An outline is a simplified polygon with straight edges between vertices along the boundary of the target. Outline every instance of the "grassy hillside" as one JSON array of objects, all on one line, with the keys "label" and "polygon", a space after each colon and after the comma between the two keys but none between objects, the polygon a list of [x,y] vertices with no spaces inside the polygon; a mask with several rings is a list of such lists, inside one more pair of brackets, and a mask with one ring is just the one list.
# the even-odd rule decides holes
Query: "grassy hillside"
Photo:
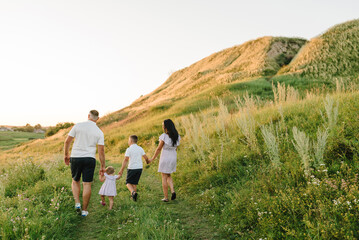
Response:
[{"label": "grassy hillside", "polygon": [[[181,201],[191,202],[209,221],[220,228],[225,239],[281,239],[285,238],[316,239],[359,239],[359,191],[358,187],[359,153],[359,121],[357,111],[359,107],[359,89],[354,65],[359,61],[359,56],[348,52],[346,45],[359,49],[357,32],[350,32],[359,26],[358,20],[333,27],[317,38],[327,39],[312,50],[307,50],[316,40],[312,39],[299,50],[306,41],[299,39],[265,37],[214,54],[174,74],[160,87],[152,93],[139,99],[128,107],[103,118],[99,124],[105,133],[107,159],[116,164],[120,161],[127,146],[127,137],[131,134],[139,134],[139,142],[149,155],[153,153],[162,130],[161,123],[165,118],[173,118],[183,138],[178,153],[178,167],[174,179]],[[0,158],[2,162],[24,158],[36,160],[53,159],[53,154],[61,153],[64,139],[70,129],[65,129],[50,138],[37,140],[30,143],[2,153]],[[9,187],[9,169],[5,169],[2,197],[7,188],[15,194],[3,200],[8,205],[13,203],[14,208],[20,204],[15,198],[16,194],[28,194],[33,185],[21,187]],[[336,73],[332,71],[332,57],[341,62],[351,62],[350,67],[337,67]],[[176,227],[173,231],[172,239],[191,238]],[[156,222],[157,215],[149,212],[142,217]],[[332,43],[344,35],[349,36],[344,44]],[[157,162],[148,169],[148,173],[156,174]],[[330,56],[326,55],[324,43],[330,43]],[[116,228],[124,225],[114,220],[114,231],[124,232]],[[8,229],[15,226],[25,231],[25,226],[14,223]],[[133,222],[126,222],[126,228],[136,228]],[[308,71],[316,64],[321,67],[312,72]],[[49,179],[40,172],[39,179]],[[158,234],[166,232],[158,229]],[[3,207],[2,214],[7,211]]]},{"label": "grassy hillside", "polygon": [[273,76],[283,65],[287,65],[306,41],[302,39],[293,38],[263,37],[258,39],[247,42],[241,45],[226,49],[211,55],[195,63],[188,67],[173,73],[165,83],[151,93],[140,98],[128,107],[103,118],[99,124],[103,126],[115,121],[123,124],[140,116],[146,112],[152,114],[153,112],[166,110],[172,107],[177,101],[201,94],[201,92],[206,91],[214,86],[223,86],[231,83],[240,82],[262,76]]},{"label": "grassy hillside", "polygon": [[292,62],[280,72],[314,79],[329,79],[342,78],[349,80],[354,78],[358,79],[359,60],[359,20],[355,20],[340,24],[331,28],[323,34],[310,40],[300,51]]}]

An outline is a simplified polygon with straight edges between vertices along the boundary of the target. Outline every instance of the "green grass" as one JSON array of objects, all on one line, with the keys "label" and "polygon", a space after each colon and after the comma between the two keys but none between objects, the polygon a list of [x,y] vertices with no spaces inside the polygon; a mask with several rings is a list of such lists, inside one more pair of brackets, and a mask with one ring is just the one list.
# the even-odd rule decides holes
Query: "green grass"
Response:
[{"label": "green grass", "polygon": [[[117,182],[118,195],[115,199],[114,209],[111,211],[99,204],[100,198],[98,192],[102,184],[98,179],[96,173],[94,182],[88,217],[84,218],[77,215],[74,210],[74,204],[70,188],[71,182],[69,167],[65,166],[61,160],[54,160],[56,162],[37,165],[27,161],[22,164],[12,166],[12,171],[6,170],[1,177],[0,220],[0,239],[136,239],[225,239],[224,233],[213,223],[213,216],[203,215],[183,196],[181,191],[177,191],[178,199],[167,203],[159,201],[162,197],[160,177],[155,170],[156,166],[152,166],[145,168],[138,188],[139,198],[137,202],[133,202],[130,198],[130,194],[125,185],[124,177]],[[111,163],[118,171],[120,164]],[[25,182],[19,177],[20,172],[24,174]]]},{"label": "green grass", "polygon": [[[114,209],[111,211],[99,204],[100,198],[97,193],[102,184],[96,179],[93,188],[93,194],[89,210],[90,214],[87,218],[83,219],[74,235],[73,239],[169,239],[223,239],[222,234],[210,219],[198,212],[194,206],[184,198],[179,190],[177,200],[164,203],[159,200],[163,197],[159,174],[154,171],[154,165],[149,168],[145,169],[141,178],[138,189],[139,197],[137,202],[133,202],[130,198],[130,194],[124,183],[125,179],[120,179],[117,183],[118,196],[115,197]],[[121,168],[119,164],[112,164],[117,169]]]},{"label": "green grass", "polygon": [[22,143],[27,142],[31,140],[38,139],[43,139],[45,134],[41,133],[19,132],[15,132],[7,131],[5,132],[0,132],[0,150],[7,150],[12,148]]},{"label": "green grass", "polygon": [[72,231],[80,219],[73,212],[73,199],[69,183],[69,170],[58,157],[54,157],[53,162],[40,165],[32,163],[31,159],[25,159],[21,162],[14,164],[7,168],[2,170],[0,178],[0,239],[68,239],[70,231]]}]

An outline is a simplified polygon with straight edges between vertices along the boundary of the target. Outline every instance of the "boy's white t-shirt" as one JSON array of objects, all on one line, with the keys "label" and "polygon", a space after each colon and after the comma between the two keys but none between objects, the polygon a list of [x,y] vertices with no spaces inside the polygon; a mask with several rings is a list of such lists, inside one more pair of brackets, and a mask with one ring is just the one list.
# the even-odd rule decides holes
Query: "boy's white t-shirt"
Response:
[{"label": "boy's white t-shirt", "polygon": [[132,144],[126,151],[125,153],[125,157],[129,157],[129,160],[128,169],[142,169],[143,167],[142,156],[145,155],[145,152],[142,147],[141,147],[136,144]]}]

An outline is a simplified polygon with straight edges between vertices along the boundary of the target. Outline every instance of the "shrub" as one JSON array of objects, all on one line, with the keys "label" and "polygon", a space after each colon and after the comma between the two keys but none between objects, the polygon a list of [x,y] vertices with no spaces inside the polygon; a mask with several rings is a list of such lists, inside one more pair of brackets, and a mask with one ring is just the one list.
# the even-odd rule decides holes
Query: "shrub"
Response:
[{"label": "shrub", "polygon": [[54,127],[50,127],[46,130],[45,135],[45,137],[47,137],[51,136],[55,134],[62,129],[66,129],[74,125],[74,123],[66,122],[64,123],[59,123]]}]

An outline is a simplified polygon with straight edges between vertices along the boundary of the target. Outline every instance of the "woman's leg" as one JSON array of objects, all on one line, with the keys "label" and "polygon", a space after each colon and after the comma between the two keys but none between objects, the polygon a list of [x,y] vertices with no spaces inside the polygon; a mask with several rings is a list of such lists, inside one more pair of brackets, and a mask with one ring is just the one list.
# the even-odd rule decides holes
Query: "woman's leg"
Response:
[{"label": "woman's leg", "polygon": [[114,197],[112,196],[107,197],[109,198],[109,210],[111,210],[113,206],[114,201]]},{"label": "woman's leg", "polygon": [[171,175],[172,174],[168,174],[167,178],[167,182],[171,190],[171,193],[175,192],[173,182]]},{"label": "woman's leg", "polygon": [[168,174],[162,173],[162,183],[163,191],[165,199],[168,199],[168,185],[167,180]]}]

